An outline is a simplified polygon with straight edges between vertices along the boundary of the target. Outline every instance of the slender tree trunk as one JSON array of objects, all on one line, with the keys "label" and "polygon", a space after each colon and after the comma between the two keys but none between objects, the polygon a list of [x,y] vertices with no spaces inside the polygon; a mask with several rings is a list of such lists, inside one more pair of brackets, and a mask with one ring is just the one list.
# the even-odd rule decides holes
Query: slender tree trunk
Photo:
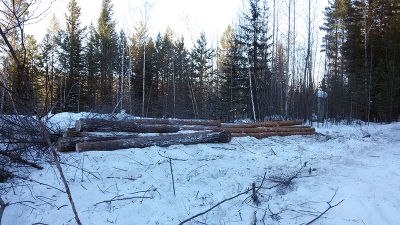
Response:
[{"label": "slender tree trunk", "polygon": [[146,90],[145,83],[145,66],[146,62],[145,64],[146,59],[145,48],[145,44],[144,42],[143,51],[144,49],[143,56],[143,72],[142,85],[143,89],[142,100],[142,117],[145,117],[145,88]]},{"label": "slender tree trunk", "polygon": [[288,112],[289,96],[289,88],[290,72],[289,74],[290,66],[290,47],[291,29],[291,0],[289,0],[288,12],[288,24],[287,43],[287,52],[286,59],[287,57],[286,66],[286,73],[285,92],[285,108],[284,112],[285,114],[285,118],[289,117],[288,116]]}]

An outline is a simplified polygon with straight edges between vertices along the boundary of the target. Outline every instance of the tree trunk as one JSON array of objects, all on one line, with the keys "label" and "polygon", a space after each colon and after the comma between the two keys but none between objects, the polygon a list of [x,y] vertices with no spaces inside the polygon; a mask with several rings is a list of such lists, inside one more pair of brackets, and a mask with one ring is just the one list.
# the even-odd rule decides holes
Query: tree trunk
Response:
[{"label": "tree trunk", "polygon": [[141,123],[136,120],[128,120],[112,121],[104,119],[81,119],[76,121],[75,128],[76,131],[99,132],[126,132],[149,133],[170,133],[177,132],[180,130],[179,126],[168,124],[145,124]]},{"label": "tree trunk", "polygon": [[59,152],[62,152],[75,151],[75,149],[76,143],[91,142],[105,141],[112,140],[117,140],[122,138],[124,139],[133,138],[137,138],[138,134],[134,135],[124,136],[101,136],[93,137],[95,136],[77,137],[60,137],[57,142],[57,148]]},{"label": "tree trunk", "polygon": [[159,146],[163,147],[178,144],[182,144],[187,145],[191,144],[208,143],[228,143],[231,139],[231,134],[228,132],[200,132],[202,133],[182,134],[178,134],[161,136],[151,137],[144,137],[124,139],[105,141],[91,142],[77,143],[76,148],[77,152],[80,152],[93,150],[106,151],[122,149],[133,148],[143,148],[151,146]]},{"label": "tree trunk", "polygon": [[298,134],[305,133],[315,133],[315,128],[296,128],[292,127],[288,128],[282,127],[259,127],[255,128],[226,128],[223,130],[232,133],[261,133],[270,132],[277,133],[275,132],[282,133],[300,133]]},{"label": "tree trunk", "polygon": [[114,131],[119,132],[132,132],[155,133],[160,133],[175,132],[179,131],[179,127],[173,125],[191,125],[214,126],[221,126],[221,122],[218,120],[212,120],[190,119],[150,119],[152,118],[144,119],[138,119],[128,120],[112,121],[104,119],[98,119],[94,118],[86,119],[80,118],[82,119],[77,120],[75,126],[75,131],[102,132],[110,132]]},{"label": "tree trunk", "polygon": [[311,135],[316,133],[314,132],[300,132],[302,133],[296,132],[264,132],[260,133],[232,133],[232,137],[246,137],[248,136],[253,137],[259,139],[275,136],[282,136],[301,135]]},{"label": "tree trunk", "polygon": [[300,120],[296,120],[294,121],[270,121],[254,123],[225,123],[221,124],[221,127],[224,128],[247,127],[247,128],[256,127],[276,127],[285,126],[300,125],[304,122]]}]

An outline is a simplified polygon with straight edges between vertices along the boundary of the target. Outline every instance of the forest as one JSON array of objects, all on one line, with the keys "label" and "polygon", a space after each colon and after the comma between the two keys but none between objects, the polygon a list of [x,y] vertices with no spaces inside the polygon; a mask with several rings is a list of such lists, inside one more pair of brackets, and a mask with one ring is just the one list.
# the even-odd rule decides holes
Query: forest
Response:
[{"label": "forest", "polygon": [[[235,23],[228,25],[214,49],[207,42],[205,32],[200,33],[193,48],[186,47],[184,38],[169,28],[152,38],[149,33],[147,12],[135,22],[130,35],[123,30],[117,31],[112,0],[104,0],[97,23],[86,27],[81,24],[81,9],[76,0],[70,0],[65,13],[65,29],[61,29],[60,21],[53,15],[43,40],[36,40],[34,35],[24,33],[24,24],[37,17],[34,6],[38,1],[25,0],[1,1],[0,31],[1,59],[0,114],[29,114],[33,111],[41,115],[62,112],[87,112],[110,113],[125,112],[139,117],[217,119],[226,122],[245,120],[260,121],[278,119],[301,119],[308,122],[315,113],[319,120],[328,119],[337,122],[358,120],[368,122],[390,122],[398,120],[400,103],[400,2],[396,0],[331,0],[324,11],[323,24],[318,24],[315,14],[314,0],[307,0],[306,6],[298,6],[294,0],[288,0],[283,3],[275,0],[247,0]],[[317,77],[316,60],[323,65]],[[305,23],[301,29],[297,24],[300,19]],[[324,33],[321,41],[317,31]],[[24,106],[34,104],[27,110]]]}]

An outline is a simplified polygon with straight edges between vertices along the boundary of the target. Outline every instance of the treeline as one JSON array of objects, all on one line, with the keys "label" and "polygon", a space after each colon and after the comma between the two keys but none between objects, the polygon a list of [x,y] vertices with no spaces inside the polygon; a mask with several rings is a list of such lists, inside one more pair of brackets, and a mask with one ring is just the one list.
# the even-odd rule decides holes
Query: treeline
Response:
[{"label": "treeline", "polygon": [[[317,56],[318,34],[312,0],[307,0],[307,6],[301,12],[295,1],[289,0],[284,4],[274,0],[248,0],[235,25],[229,25],[222,35],[216,48],[208,47],[205,32],[200,34],[194,46],[188,49],[183,38],[179,38],[170,28],[154,37],[149,36],[148,19],[145,15],[132,28],[133,32],[116,31],[116,22],[113,18],[113,6],[111,0],[103,0],[101,12],[96,25],[82,26],[80,7],[75,0],[70,0],[65,17],[66,29],[62,30],[54,14],[46,34],[40,43],[31,35],[23,36],[11,26],[6,33],[25,63],[23,69],[31,81],[25,83],[18,75],[18,70],[6,52],[2,58],[1,113],[15,113],[17,102],[23,102],[23,96],[28,94],[34,97],[38,112],[53,113],[67,111],[76,112],[87,111],[107,113],[125,111],[136,116],[166,118],[195,118],[220,119],[226,123],[249,118],[258,121],[269,119],[297,119],[310,120],[313,113],[317,114],[319,119],[327,117],[338,121],[360,119],[365,120],[390,121],[396,119],[399,114],[399,90],[398,57],[399,44],[397,2],[388,0],[369,3],[346,0],[333,1],[325,11],[325,24],[320,28],[326,32],[323,42],[325,65],[322,81],[316,80],[315,64]],[[22,7],[15,7],[21,12],[10,14],[11,21],[21,22],[28,12],[24,5],[25,0],[18,0]],[[317,89],[328,92],[328,98],[317,102]],[[304,28],[300,36],[297,28],[301,16]],[[31,85],[29,93],[25,93],[27,83]],[[19,21],[12,15],[19,15]]]},{"label": "treeline", "polygon": [[328,113],[330,118],[345,119],[359,119],[367,121],[391,122],[400,119],[400,9],[400,1],[396,0],[362,1],[352,0],[337,0],[331,2],[325,11],[325,22],[321,29],[327,32],[323,40],[323,48],[326,56],[325,67],[325,75],[321,83],[321,88],[330,94],[328,99],[330,107]]}]

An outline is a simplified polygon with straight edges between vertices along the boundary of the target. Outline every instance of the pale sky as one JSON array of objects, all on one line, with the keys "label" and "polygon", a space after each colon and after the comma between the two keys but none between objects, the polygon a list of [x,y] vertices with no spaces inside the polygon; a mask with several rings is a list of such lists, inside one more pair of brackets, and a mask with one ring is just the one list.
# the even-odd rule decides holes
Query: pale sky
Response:
[{"label": "pale sky", "polygon": [[[149,25],[151,38],[155,38],[158,32],[163,33],[169,25],[179,38],[183,36],[188,47],[200,37],[200,32],[204,31],[206,34],[207,41],[211,47],[216,47],[219,38],[226,29],[229,24],[235,23],[242,9],[243,1],[247,3],[247,0],[146,0],[151,5],[150,14],[150,21]],[[117,33],[122,28],[126,33],[133,32],[133,27],[141,18],[140,11],[143,11],[145,0],[113,0],[114,19],[117,21]],[[65,13],[67,13],[67,6],[70,0],[55,0],[52,6],[50,14],[36,25],[32,25],[26,26],[27,33],[35,34],[40,43],[50,23],[51,14],[55,13],[63,29],[65,29]],[[81,7],[81,18],[82,26],[89,26],[92,21],[95,27],[100,13],[102,0],[77,0],[78,5]],[[272,3],[275,1],[280,7],[278,15],[284,17],[287,15],[287,3],[289,0],[266,0],[269,2],[270,14],[272,14]],[[295,20],[300,22],[296,25],[302,30],[300,23],[305,18],[301,18],[305,13],[301,12],[308,3],[308,0],[291,0],[296,2],[297,13],[299,16]],[[328,0],[311,0],[316,6],[315,12],[321,15]],[[287,28],[287,22],[282,20],[278,22],[283,29]],[[48,6],[50,2],[54,0],[42,0],[42,6]]]},{"label": "pale sky", "polygon": [[[179,38],[183,35],[186,43],[191,43],[199,38],[201,30],[206,32],[208,44],[216,43],[219,39],[218,37],[223,33],[229,24],[232,24],[237,17],[239,9],[242,4],[242,0],[148,0],[151,6],[149,11],[150,19],[149,27],[151,37],[155,38],[158,32],[163,33],[169,25]],[[133,32],[133,27],[141,18],[140,10],[143,12],[144,0],[113,0],[114,19],[117,21],[117,33],[122,28],[126,32]],[[81,7],[81,18],[82,26],[89,26],[92,21],[95,27],[100,13],[102,0],[77,0],[78,5]],[[40,21],[38,25],[32,25],[26,26],[27,33],[34,33],[37,37],[38,41],[40,42],[50,24],[51,13],[47,17]],[[63,29],[65,29],[65,14],[67,11],[67,6],[70,0],[56,0],[51,7],[51,11],[55,13]],[[43,5],[48,5],[49,0],[43,0]]]}]

